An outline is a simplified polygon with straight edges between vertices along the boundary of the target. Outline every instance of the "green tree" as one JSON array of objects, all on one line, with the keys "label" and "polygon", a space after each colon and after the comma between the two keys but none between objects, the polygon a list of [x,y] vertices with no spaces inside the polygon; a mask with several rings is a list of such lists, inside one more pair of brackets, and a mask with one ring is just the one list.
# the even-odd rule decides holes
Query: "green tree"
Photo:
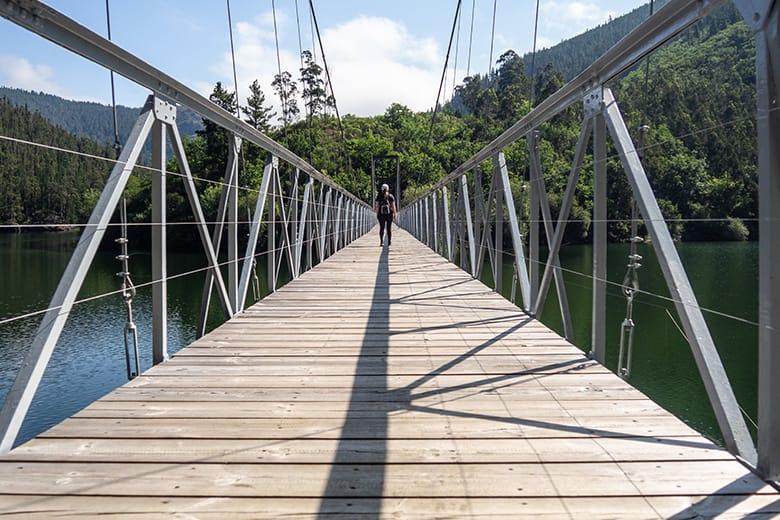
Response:
[{"label": "green tree", "polygon": [[287,126],[291,124],[297,120],[299,113],[299,109],[297,103],[298,86],[292,79],[291,73],[284,71],[280,74],[276,74],[272,83],[272,87],[281,101],[282,105],[282,112],[279,116],[278,120],[282,125]]},{"label": "green tree", "polygon": [[250,94],[247,100],[247,106],[240,108],[246,118],[245,121],[257,129],[263,132],[269,132],[271,119],[276,115],[272,107],[266,105],[265,96],[257,79],[249,86]]},{"label": "green tree", "polygon": [[303,67],[300,70],[300,80],[303,85],[302,95],[307,111],[309,117],[313,117],[323,112],[327,108],[335,105],[332,97],[327,94],[324,83],[321,77],[322,73],[322,69],[314,60],[310,51],[304,50],[302,54]]}]

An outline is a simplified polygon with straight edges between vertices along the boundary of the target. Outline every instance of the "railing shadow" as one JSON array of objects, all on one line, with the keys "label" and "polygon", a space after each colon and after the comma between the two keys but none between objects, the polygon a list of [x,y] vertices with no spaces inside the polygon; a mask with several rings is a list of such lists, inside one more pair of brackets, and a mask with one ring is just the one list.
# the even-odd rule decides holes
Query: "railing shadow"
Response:
[{"label": "railing shadow", "polygon": [[[377,347],[375,342],[364,338],[357,362],[350,399],[339,441],[318,511],[318,518],[332,518],[332,507],[329,503],[329,499],[340,497],[361,497],[361,519],[379,519],[381,514],[387,454],[388,414],[378,414],[377,418],[368,422],[363,414],[364,406],[363,388],[369,387],[378,393],[387,393],[389,385],[387,379],[388,369],[386,357],[377,358],[370,355]],[[388,248],[383,248],[379,258],[368,320],[386,331],[384,348],[389,349],[390,325],[389,271]],[[376,447],[378,453],[382,454],[382,460],[370,465],[355,464],[355,440],[369,436],[381,444]],[[373,429],[367,436],[366,427]]]}]

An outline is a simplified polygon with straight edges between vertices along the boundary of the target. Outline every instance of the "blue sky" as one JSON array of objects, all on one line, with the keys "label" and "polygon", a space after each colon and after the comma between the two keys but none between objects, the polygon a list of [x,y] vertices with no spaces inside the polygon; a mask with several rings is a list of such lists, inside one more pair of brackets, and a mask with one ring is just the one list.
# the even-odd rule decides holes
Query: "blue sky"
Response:
[{"label": "blue sky", "polygon": [[[455,7],[456,0],[315,0],[315,6],[333,79],[333,86],[341,112],[368,115],[380,113],[394,100],[418,110],[425,110],[434,103]],[[205,94],[218,79],[232,87],[227,18],[224,0],[111,0],[113,41]],[[111,98],[106,70],[0,19],[0,84],[50,92],[69,98],[106,102]],[[239,90],[245,93],[250,82],[258,77],[271,102],[270,82],[277,69],[270,0],[230,0],[238,56]],[[541,0],[539,35],[540,46],[548,46],[641,5],[642,0]],[[522,54],[532,48],[534,0],[498,0],[494,57],[509,47]],[[295,0],[276,0],[282,67],[296,74],[299,66]],[[488,67],[493,0],[476,0],[471,72],[484,72]],[[47,3],[98,33],[105,34],[104,0],[51,0]],[[457,73],[458,80],[465,75],[472,0],[463,0]],[[141,105],[148,91],[122,78],[118,80],[118,103],[133,106]],[[307,0],[298,0],[304,49],[312,47]],[[452,71],[446,81],[451,91]]]}]

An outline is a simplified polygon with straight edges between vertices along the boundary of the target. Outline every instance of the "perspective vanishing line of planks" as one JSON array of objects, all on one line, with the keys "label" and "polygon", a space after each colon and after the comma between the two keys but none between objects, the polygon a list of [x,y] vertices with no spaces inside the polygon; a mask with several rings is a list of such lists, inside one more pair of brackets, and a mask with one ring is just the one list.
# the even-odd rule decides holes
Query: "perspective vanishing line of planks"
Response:
[{"label": "perspective vanishing line of planks", "polygon": [[537,321],[399,229],[391,249],[377,247],[375,233],[361,239],[148,372],[0,458],[0,513],[32,517],[78,517],[113,512],[118,516],[143,517],[178,513],[200,518],[342,517],[379,518],[481,517],[608,518],[770,517],[780,514],[780,496],[729,455]]}]

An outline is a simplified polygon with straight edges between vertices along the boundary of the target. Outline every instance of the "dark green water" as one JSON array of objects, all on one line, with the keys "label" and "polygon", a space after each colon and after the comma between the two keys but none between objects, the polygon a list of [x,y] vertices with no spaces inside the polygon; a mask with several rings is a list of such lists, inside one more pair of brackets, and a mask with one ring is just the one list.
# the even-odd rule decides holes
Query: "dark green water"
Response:
[{"label": "dark green water", "polygon": [[[69,319],[21,433],[20,442],[58,422],[125,382],[123,343],[124,309],[120,296],[114,295],[76,305]],[[635,305],[636,332],[632,384],[709,437],[719,439],[718,429],[688,345],[665,310],[677,318],[671,302],[640,294]],[[74,233],[0,234],[0,320],[47,307],[49,301],[78,236]],[[757,310],[757,243],[690,243],[677,245],[701,306],[755,321]],[[757,327],[704,312],[738,398],[746,413],[756,418]],[[579,245],[563,247],[561,254],[562,267],[585,274],[565,273],[565,277],[575,330],[575,344],[589,351],[591,304],[591,247]],[[194,339],[204,272],[169,280],[169,349],[171,354]],[[0,398],[4,398],[38,324],[40,316],[0,325]],[[80,299],[117,289],[117,265],[113,250],[99,253],[80,294]],[[620,326],[625,313],[625,302],[617,286],[608,287],[608,367],[615,369]],[[151,366],[150,288],[141,288],[134,304],[144,368]],[[650,246],[642,246],[643,262],[639,281],[643,290],[669,296]],[[201,253],[169,253],[169,276],[204,267],[205,262]],[[608,251],[608,280],[622,282],[626,263],[627,245],[611,244]],[[136,285],[151,280],[149,255],[145,253],[134,253],[130,263]],[[562,332],[555,291],[551,291],[541,320],[557,331]],[[512,274],[512,257],[504,256],[504,295],[510,296]],[[208,322],[213,327],[223,319],[216,304]],[[492,285],[490,269],[485,267],[485,282]],[[257,272],[265,273],[265,266],[260,264]]]},{"label": "dark green water", "polygon": [[[752,324],[704,311],[704,316],[740,404],[748,418],[747,423],[754,437],[757,402],[757,329],[758,244],[754,242],[694,242],[676,244],[700,307],[742,318]],[[678,328],[680,322],[670,296],[651,245],[641,244],[638,252],[644,257],[639,271],[640,289],[659,296],[640,294],[635,298],[634,309],[635,334],[631,383],[665,408],[708,437],[721,443],[720,432],[689,346]],[[562,267],[572,272],[563,272],[574,329],[574,343],[587,353],[591,343],[592,249],[590,245],[563,246],[560,257]],[[614,371],[617,367],[621,325],[626,313],[626,301],[618,285],[607,284],[607,366]],[[609,244],[607,277],[610,282],[621,283],[625,274],[629,244]],[[563,329],[555,288],[553,283],[540,320],[562,335]],[[503,255],[503,295],[510,297],[514,260],[510,255]],[[483,273],[483,282],[493,287],[492,275],[487,264]]]}]

